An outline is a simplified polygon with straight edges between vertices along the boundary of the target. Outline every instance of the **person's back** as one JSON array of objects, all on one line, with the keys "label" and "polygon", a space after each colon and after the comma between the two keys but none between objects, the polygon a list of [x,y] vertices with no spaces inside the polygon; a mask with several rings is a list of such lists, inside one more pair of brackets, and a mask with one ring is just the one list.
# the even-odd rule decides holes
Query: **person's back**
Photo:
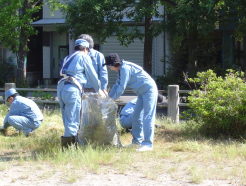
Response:
[{"label": "person's back", "polygon": [[112,87],[111,91],[108,95],[114,99],[117,99],[124,91],[126,87],[130,88],[138,95],[143,93],[154,87],[155,88],[156,87],[156,83],[155,82],[152,78],[147,72],[143,70],[143,68],[131,62],[125,61],[123,60],[121,65],[119,68],[119,79],[116,84]]},{"label": "person's back", "polygon": [[20,96],[16,96],[14,101],[13,102],[10,107],[10,113],[12,113],[20,116],[24,116],[29,118],[33,120],[34,121],[43,120],[43,115],[41,111],[37,105],[33,100]]},{"label": "person's back", "polygon": [[[81,34],[78,39],[82,39],[86,40],[89,44],[89,55],[92,61],[92,64],[94,68],[98,78],[101,84],[101,89],[105,92],[103,93],[107,94],[108,76],[108,72],[106,66],[104,66],[105,62],[105,58],[103,54],[100,52],[94,49],[94,41],[92,37],[88,34]],[[84,87],[86,88],[85,91],[88,92],[93,92],[92,88],[93,88],[92,84],[88,81],[85,85]]]},{"label": "person's back", "polygon": [[99,87],[97,86],[98,84],[98,82],[97,78],[93,78],[97,76],[93,68],[91,68],[91,60],[89,56],[79,51],[78,51],[67,57],[64,65],[63,66],[62,70],[62,74],[66,74],[67,76],[71,76],[77,79],[78,81],[81,85],[85,85],[88,81],[90,82],[93,87],[94,85],[95,90],[98,91]]},{"label": "person's back", "polygon": [[144,72],[143,68],[131,62],[125,61],[124,60],[121,68],[120,71],[121,74],[124,71],[130,70],[129,71],[131,74],[128,81],[127,85],[130,89],[131,88],[137,92],[141,91],[141,90],[149,88],[150,86],[149,82],[153,80],[149,74],[145,71]]},{"label": "person's back", "polygon": [[[100,79],[101,84],[101,88],[102,90],[106,90],[107,89],[108,81],[108,74],[106,66],[103,66],[104,62],[105,64],[105,59],[103,54],[100,52],[94,49],[90,49],[89,55],[92,61],[92,64],[97,74],[99,81]],[[92,88],[92,86],[90,82],[87,82],[85,86],[85,88]]]}]

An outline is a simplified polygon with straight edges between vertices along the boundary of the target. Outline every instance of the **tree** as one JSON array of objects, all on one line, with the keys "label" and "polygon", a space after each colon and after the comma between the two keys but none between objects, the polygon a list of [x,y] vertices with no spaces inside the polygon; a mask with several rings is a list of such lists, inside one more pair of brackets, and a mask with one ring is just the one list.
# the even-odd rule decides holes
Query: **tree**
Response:
[{"label": "tree", "polygon": [[23,83],[26,77],[25,72],[25,62],[28,49],[27,45],[29,40],[30,36],[36,33],[34,28],[30,25],[37,17],[34,16],[34,13],[36,13],[40,10],[41,6],[42,0],[0,0],[0,9],[1,7],[0,16],[0,42],[4,47],[9,48],[12,52],[16,54],[17,60],[17,80],[19,83]]},{"label": "tree", "polygon": [[[193,71],[192,74],[195,75],[197,70],[204,70],[210,68],[219,69],[217,68],[229,67],[225,65],[220,67],[220,54],[224,45],[223,38],[225,34],[233,39],[241,39],[245,36],[246,24],[246,12],[245,14],[246,2],[243,0],[234,1],[228,0],[175,0],[174,6],[170,6],[166,3],[167,16],[168,16],[166,27],[172,34],[172,41],[175,60],[180,60],[181,71]],[[178,57],[180,53],[182,56]],[[232,46],[233,42],[231,42]]]},{"label": "tree", "polygon": [[[158,10],[160,6],[160,0],[148,0],[150,1],[142,0],[76,0],[72,1],[66,0],[66,5],[63,10],[66,16],[67,27],[71,35],[75,38],[82,33],[90,33],[100,40],[98,41],[104,42],[108,36],[116,35],[118,40],[120,41],[122,45],[127,45],[134,41],[136,38],[140,39],[144,39],[144,67],[151,75],[152,57],[152,38],[160,34],[164,30],[160,22],[155,22],[153,19],[154,17],[159,18],[163,18],[163,17]],[[126,22],[122,21],[127,18],[129,20]]]}]

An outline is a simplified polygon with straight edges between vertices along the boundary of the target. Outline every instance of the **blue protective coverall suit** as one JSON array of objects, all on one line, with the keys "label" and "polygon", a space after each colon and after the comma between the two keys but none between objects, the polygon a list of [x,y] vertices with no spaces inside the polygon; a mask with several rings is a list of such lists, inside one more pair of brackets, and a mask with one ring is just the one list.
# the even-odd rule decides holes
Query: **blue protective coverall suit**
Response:
[{"label": "blue protective coverall suit", "polygon": [[125,105],[120,112],[120,123],[122,127],[128,129],[132,128],[132,115],[134,111],[135,106],[137,101],[137,98],[136,98],[132,100]]},{"label": "blue protective coverall suit", "polygon": [[100,82],[97,77],[97,75],[92,65],[92,62],[89,56],[79,51],[75,51],[72,55],[66,57],[64,60],[65,66],[64,64],[61,70],[62,74],[68,77],[73,77],[80,86],[76,85],[76,83],[65,78],[59,81],[57,88],[57,93],[61,109],[64,126],[65,130],[64,131],[64,137],[76,136],[79,127],[80,121],[81,104],[81,100],[82,90],[78,87],[82,87],[89,81],[96,92],[100,89]]},{"label": "blue protective coverall suit", "polygon": [[23,131],[25,135],[27,135],[31,132],[39,127],[43,119],[43,115],[41,111],[35,102],[27,98],[20,96],[17,95],[14,99],[10,106],[10,109],[4,120],[4,123],[3,128],[7,128],[8,126],[12,126],[18,130]]},{"label": "blue protective coverall suit", "polygon": [[139,144],[142,146],[146,146],[153,147],[154,130],[154,126],[156,110],[158,91],[155,81],[151,77],[148,73],[144,71],[141,67],[133,63],[125,61],[123,61],[119,68],[119,77],[116,83],[112,88],[109,94],[109,97],[116,99],[120,97],[123,93],[126,87],[131,88],[136,94],[138,96],[132,118],[133,123],[132,126],[132,134],[133,138],[132,143],[135,144]]},{"label": "blue protective coverall suit", "polygon": [[[93,66],[98,76],[98,78],[101,84],[101,88],[102,90],[106,90],[107,89],[108,81],[108,76],[107,67],[102,64],[105,64],[105,59],[103,54],[98,51],[94,49],[90,49],[89,54],[89,55],[91,58]],[[86,81],[88,82],[83,86],[86,88],[93,88],[92,83],[90,81]]]}]

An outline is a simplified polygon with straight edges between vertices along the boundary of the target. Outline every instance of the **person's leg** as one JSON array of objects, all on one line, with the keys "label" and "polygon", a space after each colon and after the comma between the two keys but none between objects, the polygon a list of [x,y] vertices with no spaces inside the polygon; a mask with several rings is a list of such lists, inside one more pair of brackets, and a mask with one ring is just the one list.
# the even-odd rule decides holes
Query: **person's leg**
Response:
[{"label": "person's leg", "polygon": [[7,122],[16,129],[24,132],[25,135],[27,135],[31,132],[37,127],[34,126],[34,122],[28,118],[27,118],[23,116],[12,115],[14,116],[8,116],[8,120]]},{"label": "person's leg", "polygon": [[64,103],[64,107],[62,109],[63,119],[65,131],[64,129],[64,137],[68,137],[75,136],[77,135],[78,127],[79,129],[80,119],[81,101],[81,97],[79,89],[73,85],[69,84],[67,85],[65,85],[62,91],[61,96]]},{"label": "person's leg", "polygon": [[[69,102],[75,99],[76,97],[73,93],[77,91],[77,88],[72,85],[65,85],[64,82],[60,82],[57,87],[57,94],[59,102],[62,115],[63,122],[64,126],[64,136],[61,136],[61,143],[62,149],[63,151],[69,147],[70,146],[75,145],[76,148],[77,146],[77,141],[75,136],[77,135],[76,129],[72,129],[72,132],[70,129],[70,124],[71,122],[74,123],[73,119],[77,120],[75,119],[77,118],[71,118],[70,117],[71,121],[69,121],[68,106],[65,104],[70,104]],[[72,98],[70,101],[69,95],[71,95],[71,99]],[[76,103],[74,105],[76,108]],[[74,110],[73,107],[71,111]],[[73,86],[72,87],[72,88],[69,87]],[[79,97],[80,99],[80,94]]]},{"label": "person's leg", "polygon": [[141,144],[143,140],[143,136],[142,129],[143,125],[142,121],[143,117],[143,100],[142,96],[138,96],[138,99],[136,103],[134,111],[132,115],[132,134],[133,138],[132,143],[135,144]]},{"label": "person's leg", "polygon": [[122,115],[120,118],[120,123],[123,128],[127,129],[131,129],[132,127],[132,114],[128,115]]},{"label": "person's leg", "polygon": [[153,88],[154,89],[151,89],[146,93],[143,95],[143,107],[144,111],[143,116],[143,127],[144,139],[141,145],[143,146],[145,145],[151,147],[153,146],[154,131],[155,127],[154,127],[156,111],[157,99],[157,89]]},{"label": "person's leg", "polygon": [[62,82],[58,84],[57,89],[57,95],[60,107],[60,111],[61,109],[63,124],[65,120],[64,116],[66,114],[64,113],[65,109],[65,104],[62,98],[62,92],[65,85],[64,86],[64,82]]}]

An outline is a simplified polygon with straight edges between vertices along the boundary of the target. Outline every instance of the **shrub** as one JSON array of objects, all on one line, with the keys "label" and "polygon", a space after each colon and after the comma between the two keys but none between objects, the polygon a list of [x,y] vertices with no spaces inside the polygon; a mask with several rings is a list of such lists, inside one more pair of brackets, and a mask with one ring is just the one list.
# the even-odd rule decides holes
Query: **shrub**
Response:
[{"label": "shrub", "polygon": [[54,100],[55,98],[54,97],[51,93],[38,91],[37,92],[33,92],[32,95],[32,96],[37,97],[43,100]]},{"label": "shrub", "polygon": [[199,123],[198,127],[201,132],[207,135],[215,136],[213,137],[224,135],[238,138],[239,137],[246,136],[246,88],[245,77],[243,72],[237,72],[232,70],[228,70],[224,78],[223,77],[219,77],[211,70],[207,70],[209,71],[198,73],[197,78],[189,79],[189,82],[196,83],[198,89],[191,92],[191,94],[188,99],[189,101],[189,106],[191,110],[190,114],[191,118],[195,119]]}]

